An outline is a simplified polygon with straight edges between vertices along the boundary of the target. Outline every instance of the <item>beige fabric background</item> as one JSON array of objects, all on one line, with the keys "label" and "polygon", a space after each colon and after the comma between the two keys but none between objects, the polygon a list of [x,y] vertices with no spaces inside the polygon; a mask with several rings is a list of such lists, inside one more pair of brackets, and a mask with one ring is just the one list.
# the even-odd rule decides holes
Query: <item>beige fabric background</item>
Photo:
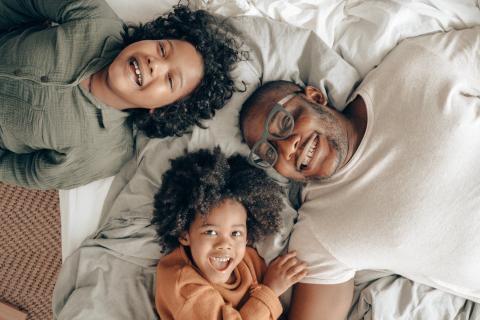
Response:
[{"label": "beige fabric background", "polygon": [[46,191],[30,190],[18,187],[11,186],[0,183],[0,301],[8,303],[23,311],[28,313],[28,320],[46,320],[52,318],[51,305],[51,298],[57,274],[61,265],[60,210],[57,190]]}]

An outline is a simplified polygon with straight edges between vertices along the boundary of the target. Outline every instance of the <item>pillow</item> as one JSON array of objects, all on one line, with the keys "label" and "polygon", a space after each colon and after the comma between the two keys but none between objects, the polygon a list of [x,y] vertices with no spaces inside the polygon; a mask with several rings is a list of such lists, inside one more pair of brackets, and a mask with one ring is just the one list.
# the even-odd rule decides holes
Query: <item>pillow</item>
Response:
[{"label": "pillow", "polygon": [[232,72],[239,86],[242,80],[246,86],[245,92],[236,92],[223,108],[217,112],[215,118],[202,122],[209,129],[194,128],[189,145],[192,149],[219,145],[225,153],[239,152],[243,154],[247,153],[248,149],[241,141],[241,137],[238,125],[238,114],[242,104],[254,90],[264,82],[283,79],[290,80],[302,84],[312,84],[318,86],[328,95],[330,104],[341,110],[344,106],[354,86],[360,79],[357,71],[340,57],[334,50],[330,48],[312,31],[262,17],[248,16],[240,16],[227,19],[237,31],[245,49],[249,51],[249,60],[240,62]]},{"label": "pillow", "polygon": [[164,0],[160,1],[156,0],[136,0],[132,5],[132,1],[128,0],[105,0],[119,16],[123,20],[128,23],[133,23],[146,22],[172,9],[172,7],[178,3],[178,0]]},{"label": "pillow", "polygon": [[332,47],[335,39],[336,29],[341,23],[345,17],[344,8],[346,4],[346,0],[322,0],[320,5],[319,0],[272,0],[268,1],[262,0],[252,0],[253,5],[263,16],[267,16],[279,21],[287,22],[293,25],[313,30],[329,47]]}]

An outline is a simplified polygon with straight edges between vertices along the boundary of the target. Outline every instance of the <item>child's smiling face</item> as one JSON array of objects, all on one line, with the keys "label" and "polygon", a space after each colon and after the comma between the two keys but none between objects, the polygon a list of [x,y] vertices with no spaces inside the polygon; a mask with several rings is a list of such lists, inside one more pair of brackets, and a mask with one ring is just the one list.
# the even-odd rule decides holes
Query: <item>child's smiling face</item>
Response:
[{"label": "child's smiling face", "polygon": [[244,257],[247,240],[247,229],[246,225],[247,213],[243,205],[235,200],[227,199],[218,206],[210,211],[205,217],[197,214],[188,231],[179,240],[182,245],[189,246],[194,263],[208,281],[216,284],[234,282],[233,271]]},{"label": "child's smiling face", "polygon": [[122,108],[146,108],[150,109],[165,106],[188,96],[200,83],[204,75],[203,58],[191,43],[181,40],[144,40],[132,43],[121,51],[108,68],[107,86],[123,103]]}]

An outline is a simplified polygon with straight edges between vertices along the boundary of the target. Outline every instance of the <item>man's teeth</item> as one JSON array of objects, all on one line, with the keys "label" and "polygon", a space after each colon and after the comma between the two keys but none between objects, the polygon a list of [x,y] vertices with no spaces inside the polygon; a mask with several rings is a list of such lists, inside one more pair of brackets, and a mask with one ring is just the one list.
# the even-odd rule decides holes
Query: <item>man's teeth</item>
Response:
[{"label": "man's teeth", "polygon": [[143,80],[142,76],[137,60],[133,60],[132,63],[135,69],[135,73],[137,77],[137,84],[139,84],[141,86],[143,84]]},{"label": "man's teeth", "polygon": [[316,149],[316,147],[318,143],[318,137],[315,137],[315,138],[311,144],[307,147],[309,148],[301,164],[305,167],[308,166],[308,165],[311,160]]}]

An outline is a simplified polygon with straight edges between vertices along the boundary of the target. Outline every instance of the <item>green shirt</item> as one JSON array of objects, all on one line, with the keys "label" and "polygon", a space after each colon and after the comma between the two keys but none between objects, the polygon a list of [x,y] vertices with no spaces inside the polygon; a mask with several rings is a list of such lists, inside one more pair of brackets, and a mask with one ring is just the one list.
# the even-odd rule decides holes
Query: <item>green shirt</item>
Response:
[{"label": "green shirt", "polygon": [[117,173],[120,168],[133,154],[133,143],[132,128],[125,122],[128,114],[102,104],[80,85],[80,81],[110,64],[119,52],[119,46],[122,42],[123,23],[103,0],[0,0],[0,181],[35,188],[71,188]]}]

